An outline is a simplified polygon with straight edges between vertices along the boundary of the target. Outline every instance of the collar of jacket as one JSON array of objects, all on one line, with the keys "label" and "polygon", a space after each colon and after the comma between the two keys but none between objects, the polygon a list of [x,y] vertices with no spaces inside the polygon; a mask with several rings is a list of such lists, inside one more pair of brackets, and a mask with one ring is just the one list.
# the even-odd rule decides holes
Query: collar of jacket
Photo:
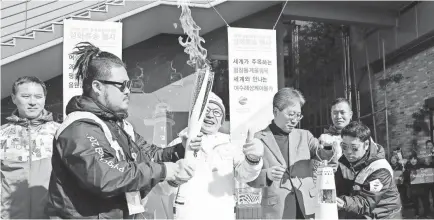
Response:
[{"label": "collar of jacket", "polygon": [[341,133],[341,130],[335,129],[337,128],[333,125],[332,125],[327,129],[328,128],[324,129],[324,133],[327,134],[334,135],[332,136],[339,135],[340,137]]},{"label": "collar of jacket", "polygon": [[90,112],[94,114],[104,120],[110,120],[118,122],[128,117],[128,113],[121,113],[117,114],[113,112],[106,107],[95,100],[89,97],[85,96],[74,96],[69,102],[66,108],[66,114],[77,111],[85,111]]},{"label": "collar of jacket", "polygon": [[385,157],[385,153],[384,149],[381,145],[374,143],[372,139],[371,139],[369,148],[365,155],[358,161],[354,163],[350,163],[346,158],[347,157],[343,156],[339,159],[339,162],[349,168],[352,168],[357,172],[363,169],[369,165],[371,163],[379,159],[384,159]]},{"label": "collar of jacket", "polygon": [[276,125],[274,120],[272,120],[271,124],[269,126],[270,129],[273,134],[273,135],[286,136],[288,137],[289,133],[288,133],[284,131],[279,127]]},{"label": "collar of jacket", "polygon": [[48,110],[43,109],[41,113],[37,118],[29,120],[30,119],[19,117],[18,109],[17,109],[13,111],[12,115],[6,118],[6,120],[10,123],[19,125],[24,127],[33,126],[37,126],[43,124],[47,122],[53,121],[53,118],[52,113],[47,111]]}]

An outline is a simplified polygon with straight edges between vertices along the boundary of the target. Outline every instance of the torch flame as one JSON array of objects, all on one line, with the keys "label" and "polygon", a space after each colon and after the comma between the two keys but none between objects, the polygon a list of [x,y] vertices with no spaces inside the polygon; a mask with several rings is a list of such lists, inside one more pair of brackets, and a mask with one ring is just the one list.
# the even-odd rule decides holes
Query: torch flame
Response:
[{"label": "torch flame", "polygon": [[196,69],[204,69],[209,67],[209,62],[206,57],[207,57],[207,50],[202,47],[201,43],[205,43],[205,40],[198,34],[201,29],[195,22],[192,17],[190,8],[188,6],[191,0],[178,0],[178,9],[180,6],[182,10],[180,18],[181,25],[185,34],[188,36],[184,43],[182,36],[180,36],[178,39],[181,46],[185,47],[184,52],[189,54],[189,59],[186,63]]},{"label": "torch flame", "polygon": [[[195,137],[199,134],[205,114],[205,109],[208,102],[208,96],[212,88],[214,77],[214,73],[210,71],[210,63],[207,59],[207,50],[200,45],[206,41],[199,35],[200,28],[192,18],[191,11],[188,6],[190,2],[189,0],[178,0],[178,9],[180,6],[182,10],[180,18],[181,26],[184,32],[187,36],[187,38],[184,42],[182,36],[178,39],[181,46],[185,47],[184,52],[190,56],[187,64],[194,68],[196,73],[196,78],[193,89],[189,111],[188,134],[187,146],[189,145],[191,138]],[[185,158],[188,158],[190,154],[186,152]]]}]

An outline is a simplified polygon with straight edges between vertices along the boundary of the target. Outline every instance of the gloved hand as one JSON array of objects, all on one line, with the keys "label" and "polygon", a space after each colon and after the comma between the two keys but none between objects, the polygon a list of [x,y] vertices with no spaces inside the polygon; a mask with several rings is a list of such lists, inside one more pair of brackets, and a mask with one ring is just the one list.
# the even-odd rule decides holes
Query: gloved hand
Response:
[{"label": "gloved hand", "polygon": [[189,164],[187,160],[183,159],[181,159],[176,162],[176,164],[179,166],[178,173],[175,174],[175,179],[173,180],[168,180],[168,182],[171,186],[176,187],[190,180],[194,175],[195,169],[193,165]]},{"label": "gloved hand", "polygon": [[176,180],[176,175],[179,173],[180,169],[178,164],[171,162],[165,162],[164,165],[166,169],[166,174],[165,181],[172,181]]},{"label": "gloved hand", "polygon": [[336,199],[338,209],[343,209],[345,206],[345,201],[338,197]]},{"label": "gloved hand", "polygon": [[319,138],[320,145],[323,147],[326,146],[333,146],[335,141],[337,141],[336,138],[329,134],[322,134]]},{"label": "gloved hand", "polygon": [[272,167],[267,169],[266,174],[268,179],[272,180],[270,181],[275,181],[280,182],[283,177],[284,174],[286,170],[286,167],[278,166],[274,166]]},{"label": "gloved hand", "polygon": [[243,146],[243,152],[244,154],[250,161],[255,162],[259,162],[262,157],[263,157],[264,153],[264,146],[260,140],[256,138],[254,138],[254,136],[253,132],[249,129],[247,135],[246,143]]},{"label": "gloved hand", "polygon": [[[190,144],[190,146],[188,146],[191,150],[196,151],[200,150],[202,146],[202,139],[203,133],[200,132],[197,136],[197,137],[191,139]],[[182,144],[187,150],[187,142],[188,136],[186,131],[180,135],[180,136],[182,140]]]},{"label": "gloved hand", "polygon": [[179,166],[180,170],[176,176],[176,181],[182,184],[190,180],[194,175],[195,171],[195,167],[186,160],[184,159],[180,159],[182,160],[178,160],[177,163]]}]

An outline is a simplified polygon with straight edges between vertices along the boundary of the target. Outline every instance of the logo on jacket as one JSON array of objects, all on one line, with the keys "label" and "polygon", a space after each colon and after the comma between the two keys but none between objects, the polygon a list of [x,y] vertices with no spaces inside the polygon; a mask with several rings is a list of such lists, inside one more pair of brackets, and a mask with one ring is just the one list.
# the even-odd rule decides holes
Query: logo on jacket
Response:
[{"label": "logo on jacket", "polygon": [[376,179],[374,180],[369,183],[370,185],[370,192],[380,192],[383,187],[383,185],[379,179]]},{"label": "logo on jacket", "polygon": [[361,188],[359,185],[354,185],[353,188],[354,191],[358,191],[362,189]]}]

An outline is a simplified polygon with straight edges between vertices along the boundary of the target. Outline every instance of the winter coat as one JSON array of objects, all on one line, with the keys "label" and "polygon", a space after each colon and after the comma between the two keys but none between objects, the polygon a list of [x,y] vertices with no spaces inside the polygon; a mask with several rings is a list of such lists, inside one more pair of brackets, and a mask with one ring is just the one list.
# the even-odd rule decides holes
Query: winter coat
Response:
[{"label": "winter coat", "polygon": [[[296,218],[297,208],[297,203],[304,218],[313,218],[318,203],[317,197],[317,191],[313,178],[314,176],[312,164],[312,160],[318,160],[318,155],[321,159],[328,160],[333,156],[333,151],[321,149],[318,141],[309,131],[301,129],[294,129],[289,133],[288,154],[289,161],[286,161],[281,151],[269,126],[267,128],[255,134],[255,137],[261,140],[265,148],[264,155],[264,165],[259,176],[254,181],[247,183],[251,186],[257,188],[262,188],[262,198],[261,202],[262,208],[262,219],[292,219]],[[267,169],[274,166],[283,166],[287,167],[284,175],[280,182],[272,181],[267,177]]]},{"label": "winter coat", "polygon": [[0,127],[1,155],[0,153],[1,165],[1,218],[6,219],[39,219],[46,218],[44,212],[44,208],[47,201],[48,187],[51,171],[51,162],[53,138],[59,124],[53,121],[52,113],[43,110],[42,115],[34,120],[25,119],[18,117],[17,110],[7,119],[8,123]]},{"label": "winter coat", "polygon": [[397,182],[397,185],[401,185],[405,183],[404,180],[405,180],[404,175],[404,171],[405,171],[404,167],[401,163],[397,162],[395,164],[391,164],[391,169],[392,167],[393,171],[402,171],[402,175],[398,176],[394,175],[395,182]]},{"label": "winter coat", "polygon": [[[184,198],[175,198],[174,211],[175,219],[183,220],[222,219],[228,220],[235,219],[235,215],[234,211],[236,203],[235,180],[241,183],[245,183],[254,180],[259,174],[263,164],[262,160],[257,164],[251,164],[247,162],[240,146],[236,146],[230,143],[230,136],[222,133],[218,133],[211,135],[203,135],[202,144],[203,151],[199,151],[195,163],[195,173],[192,179],[182,185],[177,189],[168,185],[167,182],[161,183],[163,193],[167,195],[179,191],[178,195],[185,195]],[[177,137],[171,144],[181,143],[181,139]]]},{"label": "winter coat", "polygon": [[[385,218],[399,218],[401,211],[401,205],[400,196],[393,178],[393,171],[388,162],[384,159],[385,155],[383,147],[376,144],[372,141],[367,152],[364,157],[354,164],[351,164],[344,155],[340,158],[337,172],[335,173],[335,177],[337,196],[345,202],[344,208],[339,211],[339,218],[349,219],[370,218],[374,218],[378,219]],[[365,179],[361,176],[366,170]],[[362,181],[357,180],[361,177]],[[374,163],[380,165],[374,166]]]},{"label": "winter coat", "polygon": [[49,200],[46,211],[51,218],[112,218],[118,219],[132,217],[127,202],[126,193],[134,193],[140,191],[142,198],[158,183],[164,180],[166,176],[166,168],[162,162],[175,162],[184,156],[184,147],[179,144],[173,147],[164,149],[149,144],[139,135],[133,131],[129,132],[124,129],[124,120],[90,98],[83,96],[75,96],[67,105],[66,112],[69,116],[81,111],[91,113],[98,117],[108,128],[110,134],[120,147],[118,150],[112,147],[102,126],[93,119],[79,119],[66,126],[67,118],[62,126],[63,131],[57,133],[54,142],[54,148],[52,160],[53,168],[49,188]]}]

